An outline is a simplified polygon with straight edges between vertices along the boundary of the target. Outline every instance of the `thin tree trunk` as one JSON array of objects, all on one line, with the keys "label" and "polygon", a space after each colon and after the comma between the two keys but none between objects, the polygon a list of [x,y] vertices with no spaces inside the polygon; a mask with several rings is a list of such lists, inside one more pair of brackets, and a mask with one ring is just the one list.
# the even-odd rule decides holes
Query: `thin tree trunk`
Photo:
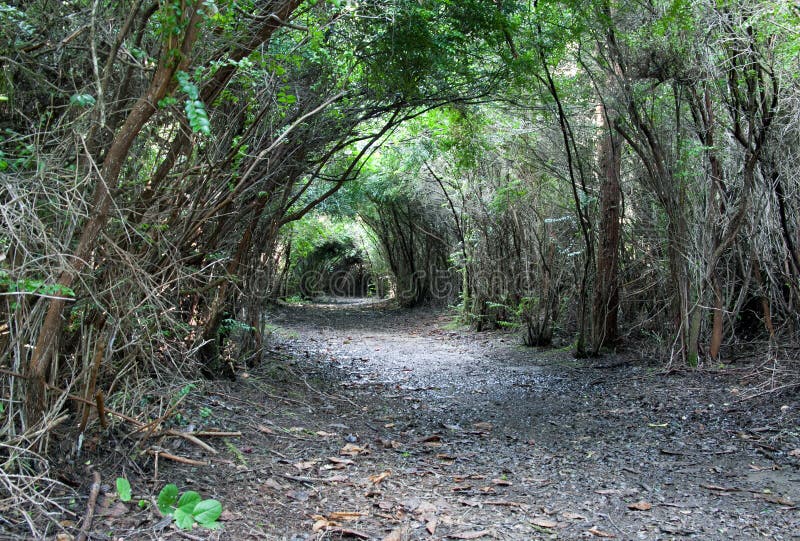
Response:
[{"label": "thin tree trunk", "polygon": [[[62,272],[55,284],[64,288],[71,287],[79,274],[89,262],[101,233],[108,221],[112,204],[112,193],[117,189],[120,173],[132,146],[141,130],[156,110],[156,103],[168,94],[175,86],[174,75],[177,70],[188,65],[189,55],[197,36],[200,17],[197,12],[199,5],[188,9],[186,16],[188,22],[182,43],[176,43],[172,38],[163,45],[160,62],[145,94],[139,98],[112,142],[99,173],[95,189],[90,217],[85,224],[71,258],[72,266]],[[26,389],[26,420],[29,426],[40,420],[46,408],[45,381],[54,355],[57,351],[57,339],[61,329],[62,314],[66,301],[60,299],[49,299],[48,308],[27,367],[28,385]],[[182,61],[176,62],[172,51],[179,47]]]},{"label": "thin tree trunk", "polygon": [[594,293],[592,345],[594,354],[598,353],[603,346],[613,347],[618,340],[619,282],[619,259],[621,236],[621,214],[622,194],[620,182],[620,169],[621,163],[620,142],[613,129],[613,121],[604,105],[600,103],[597,114],[598,125],[602,133],[598,148],[598,162],[600,173],[600,185],[598,243],[596,259],[596,281]]}]

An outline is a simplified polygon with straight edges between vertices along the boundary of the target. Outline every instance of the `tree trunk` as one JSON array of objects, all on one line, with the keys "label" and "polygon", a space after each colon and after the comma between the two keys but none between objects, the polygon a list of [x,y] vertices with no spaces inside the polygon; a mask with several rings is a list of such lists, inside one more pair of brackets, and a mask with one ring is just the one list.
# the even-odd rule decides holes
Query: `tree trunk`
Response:
[{"label": "tree trunk", "polygon": [[615,133],[613,127],[613,118],[609,118],[609,112],[603,104],[598,106],[597,116],[598,126],[602,133],[597,149],[600,178],[598,245],[596,260],[596,279],[593,303],[593,322],[592,337],[593,353],[597,355],[602,347],[613,347],[618,341],[619,282],[619,259],[622,228],[621,217],[622,192],[620,182],[621,147],[619,138]]},{"label": "tree trunk", "polygon": [[[70,259],[73,263],[71,268],[63,270],[55,284],[69,289],[90,259],[101,233],[108,221],[112,202],[112,193],[117,189],[120,173],[132,146],[141,130],[156,110],[156,103],[168,94],[175,86],[174,75],[177,70],[188,65],[188,56],[196,39],[200,17],[197,12],[198,6],[187,9],[185,16],[188,23],[181,43],[176,43],[173,37],[163,44],[159,64],[147,90],[137,101],[111,144],[99,173],[94,193],[91,216],[84,225],[79,239]],[[28,382],[25,401],[26,421],[29,427],[41,419],[46,409],[45,382],[53,357],[57,352],[57,339],[61,329],[62,313],[66,302],[61,299],[50,299],[27,369]],[[181,61],[175,62],[174,49],[179,49]]]}]

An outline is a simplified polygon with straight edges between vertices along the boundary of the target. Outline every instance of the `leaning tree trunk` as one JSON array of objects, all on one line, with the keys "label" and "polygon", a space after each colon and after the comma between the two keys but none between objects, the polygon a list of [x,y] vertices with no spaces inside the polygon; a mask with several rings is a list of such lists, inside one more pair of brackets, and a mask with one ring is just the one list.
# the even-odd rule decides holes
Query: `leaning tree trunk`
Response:
[{"label": "leaning tree trunk", "polygon": [[[84,225],[76,246],[71,255],[72,267],[61,272],[56,284],[64,289],[70,288],[91,257],[99,238],[109,219],[113,193],[117,189],[122,168],[133,144],[141,130],[155,112],[157,102],[169,94],[175,86],[174,74],[189,64],[189,55],[197,38],[200,15],[198,11],[201,5],[192,5],[183,15],[185,29],[180,36],[171,36],[163,43],[159,63],[147,90],[135,103],[121,128],[112,141],[98,175],[93,199],[91,216]],[[26,421],[29,427],[39,421],[43,416],[47,406],[46,392],[46,378],[52,363],[53,355],[57,354],[57,342],[61,329],[62,312],[65,306],[65,299],[57,298],[48,300],[47,311],[26,369],[27,383],[25,401]],[[175,50],[181,52],[176,58]]]}]

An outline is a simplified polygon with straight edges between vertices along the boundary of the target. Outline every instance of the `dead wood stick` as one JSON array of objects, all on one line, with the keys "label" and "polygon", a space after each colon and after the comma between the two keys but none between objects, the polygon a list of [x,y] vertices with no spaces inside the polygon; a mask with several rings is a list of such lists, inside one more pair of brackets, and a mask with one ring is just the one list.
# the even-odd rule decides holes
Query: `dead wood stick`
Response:
[{"label": "dead wood stick", "polygon": [[208,466],[208,462],[192,459],[187,458],[175,455],[165,451],[159,451],[150,449],[147,453],[153,454],[157,457],[162,457],[173,461],[190,465],[203,466]]},{"label": "dead wood stick", "polygon": [[200,447],[212,454],[218,454],[217,450],[212,447],[195,436],[194,433],[182,432],[175,430],[168,430],[163,433],[183,438]]},{"label": "dead wood stick", "polygon": [[91,527],[95,511],[97,498],[99,494],[101,482],[101,477],[99,473],[95,471],[93,474],[93,479],[87,504],[86,514],[82,523],[80,532],[76,538],[76,541],[86,541],[88,537],[88,533]]},{"label": "dead wood stick", "polygon": [[194,436],[213,437],[241,437],[242,433],[239,431],[228,432],[216,431],[196,431],[189,433]]},{"label": "dead wood stick", "polygon": [[175,530],[176,533],[180,536],[193,541],[203,541],[204,538],[196,536],[189,534],[188,533],[181,530]]},{"label": "dead wood stick", "polygon": [[98,391],[95,396],[97,410],[100,423],[103,429],[108,428],[108,424],[105,413],[104,399],[102,391]]}]

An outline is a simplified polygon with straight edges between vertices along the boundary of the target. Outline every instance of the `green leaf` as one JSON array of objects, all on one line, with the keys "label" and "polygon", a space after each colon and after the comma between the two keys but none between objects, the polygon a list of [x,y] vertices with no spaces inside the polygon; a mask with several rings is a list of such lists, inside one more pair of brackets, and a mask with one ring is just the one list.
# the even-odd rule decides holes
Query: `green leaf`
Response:
[{"label": "green leaf", "polygon": [[177,103],[177,99],[175,97],[171,96],[167,96],[158,101],[157,104],[160,108],[165,108],[176,104]]},{"label": "green leaf", "polygon": [[286,94],[284,91],[280,91],[277,96],[277,101],[284,104],[290,105],[296,103],[297,99],[294,95],[290,94]]},{"label": "green leaf", "polygon": [[177,508],[174,513],[175,522],[178,527],[185,530],[189,530],[193,527],[195,520],[193,515],[182,510],[183,509]]},{"label": "green leaf", "polygon": [[160,491],[157,501],[158,507],[162,514],[168,515],[173,513],[173,509],[178,500],[178,489],[176,485],[172,484],[168,484]]},{"label": "green leaf", "polygon": [[116,486],[119,497],[122,502],[129,502],[131,499],[131,486],[129,482],[126,478],[122,477],[118,477],[116,480]]},{"label": "green leaf", "polygon": [[214,523],[220,516],[222,512],[222,506],[219,501],[212,499],[208,499],[202,501],[197,504],[194,510],[194,517],[197,522],[204,526],[209,527],[208,525]]},{"label": "green leaf", "polygon": [[202,499],[198,493],[194,491],[187,491],[182,495],[177,503],[177,508],[185,512],[192,514],[194,513],[195,508]]}]

